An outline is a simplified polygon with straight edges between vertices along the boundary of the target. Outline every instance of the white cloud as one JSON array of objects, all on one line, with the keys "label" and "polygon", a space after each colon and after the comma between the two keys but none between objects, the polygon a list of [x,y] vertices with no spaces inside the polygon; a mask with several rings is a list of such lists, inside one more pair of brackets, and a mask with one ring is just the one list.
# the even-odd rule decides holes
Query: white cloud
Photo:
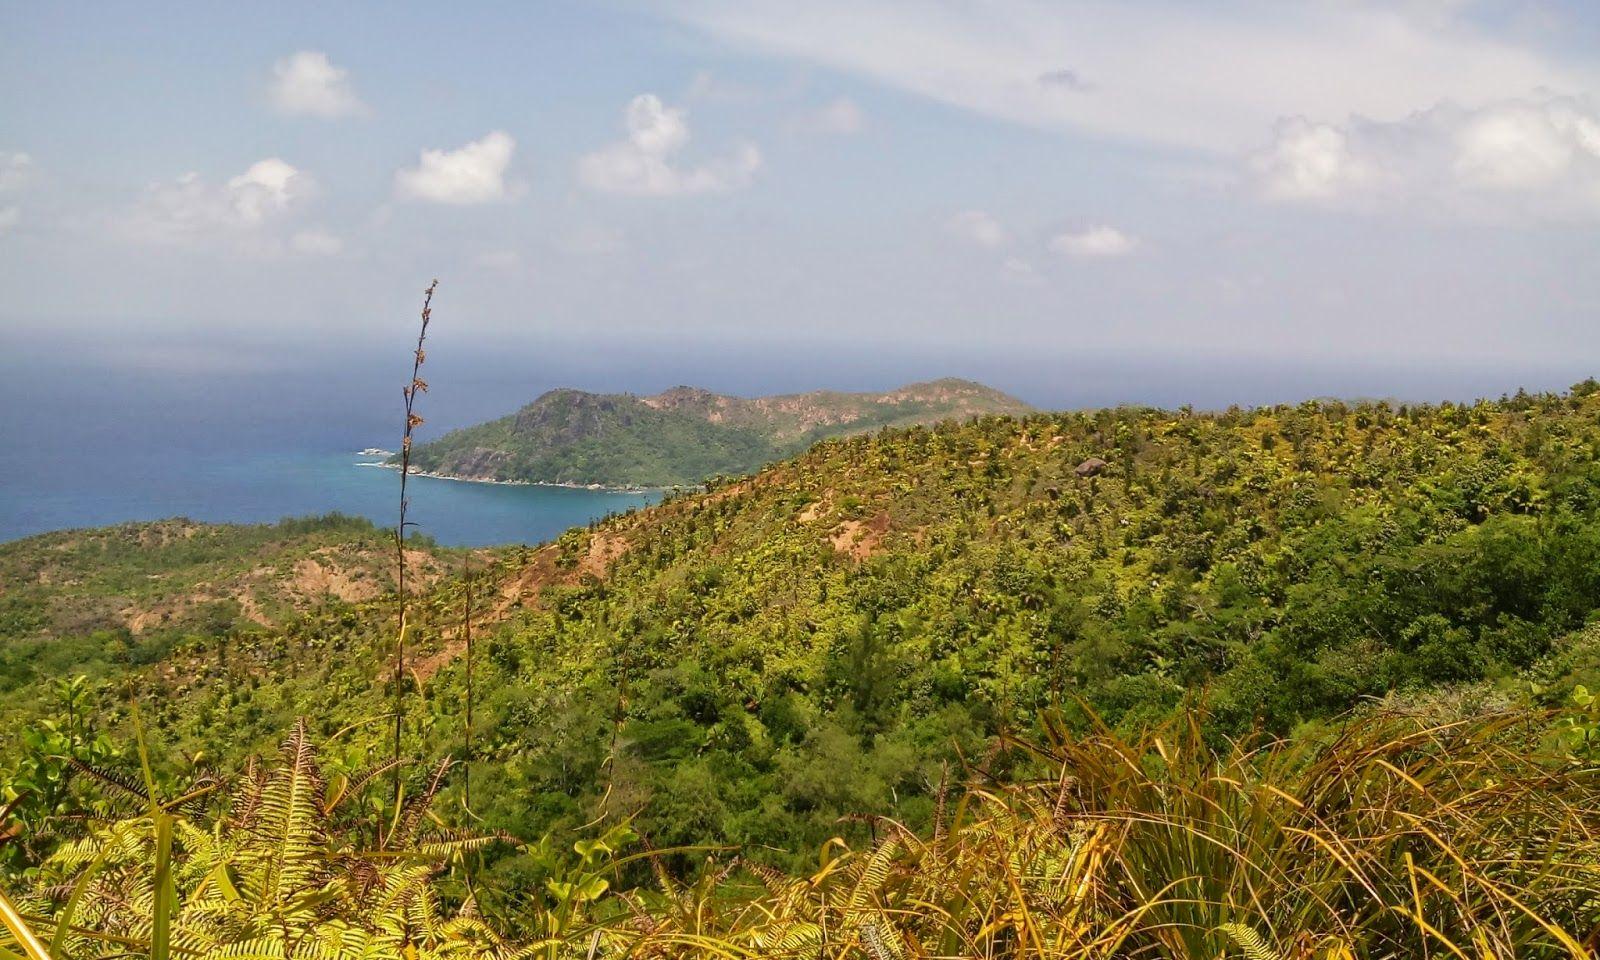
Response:
[{"label": "white cloud", "polygon": [[1056,236],[1050,241],[1050,249],[1054,252],[1067,256],[1079,258],[1104,258],[1124,256],[1134,251],[1138,241],[1113,227],[1098,224],[1076,233],[1063,233]]},{"label": "white cloud", "polygon": [[243,236],[278,218],[313,192],[316,186],[310,177],[279,158],[266,158],[251,165],[247,170],[219,185],[209,183],[197,173],[188,173],[173,181],[151,184],[122,224],[133,239],[145,242],[177,242],[196,241],[216,236]]},{"label": "white cloud", "polygon": [[1275,138],[1271,147],[1250,157],[1250,165],[1265,194],[1273,198],[1295,200],[1320,200],[1372,181],[1375,175],[1373,170],[1365,161],[1351,154],[1348,135],[1345,131],[1327,124],[1315,124],[1298,117],[1281,121],[1275,129]]},{"label": "white cloud", "polygon": [[519,267],[523,261],[521,255],[517,250],[507,249],[498,249],[482,252],[474,258],[474,262],[481,267],[494,270],[510,270]]},{"label": "white cloud", "polygon": [[1588,100],[1548,95],[1502,100],[1471,110],[1447,102],[1387,124],[1356,117],[1341,124],[1315,124],[1298,117],[1278,124],[1273,143],[1250,159],[1250,169],[1262,194],[1271,199],[1362,209],[1418,207],[1442,215],[1498,218],[1591,219],[1600,216],[1600,112]]},{"label": "white cloud", "polygon": [[338,237],[322,229],[314,228],[299,231],[292,236],[289,243],[290,249],[295,253],[306,256],[325,257],[338,256],[343,250],[343,241]]},{"label": "white cloud", "polygon": [[655,94],[642,94],[632,99],[625,111],[627,138],[579,158],[578,177],[585,186],[599,192],[643,196],[666,196],[729,191],[747,185],[761,165],[761,154],[753,144],[741,144],[729,155],[696,167],[675,166],[672,160],[691,139],[684,110],[665,106]]},{"label": "white cloud", "polygon": [[17,206],[0,207],[0,235],[8,232],[20,222],[20,211]]},{"label": "white cloud", "polygon": [[32,176],[34,165],[32,158],[26,152],[0,151],[0,192],[16,190],[22,187]]},{"label": "white cloud", "polygon": [[1414,4],[1343,2],[1270,3],[1259,0],[1225,0],[1203,4],[1113,2],[1109,0],[993,0],[975,5],[928,0],[811,0],[800,18],[784,0],[656,0],[670,14],[743,49],[779,54],[860,75],[980,114],[1036,127],[1234,154],[1259,141],[1260,132],[1283,116],[1341,117],[1353,114],[1392,120],[1446,99],[1478,104],[1540,88],[1565,91],[1600,90],[1600,69],[1535,48],[1513,31],[1484,28],[1436,3]]},{"label": "white cloud", "polygon": [[791,128],[800,133],[823,135],[849,135],[861,132],[866,126],[866,115],[854,101],[846,97],[840,97],[817,109],[800,114],[791,122]]},{"label": "white cloud", "polygon": [[505,175],[515,149],[515,140],[507,133],[496,130],[453,151],[431,149],[422,151],[418,167],[399,170],[395,177],[396,192],[402,197],[448,204],[478,204],[506,199],[517,192],[516,187],[507,183]]},{"label": "white cloud", "polygon": [[346,70],[333,65],[323,52],[306,50],[297,52],[275,63],[272,69],[273,77],[268,89],[268,97],[275,109],[286,115],[306,115],[324,118],[334,118],[365,113],[366,107],[351,88]]},{"label": "white cloud", "polygon": [[286,209],[306,182],[298,169],[278,158],[268,158],[255,163],[243,173],[230,179],[227,184],[226,194],[235,214],[245,225],[254,225]]},{"label": "white cloud", "polygon": [[[1466,184],[1477,187],[1508,190],[1537,190],[1561,182],[1572,173],[1584,178],[1590,191],[1600,187],[1600,117],[1590,105],[1568,100],[1547,100],[1542,103],[1515,102],[1502,104],[1464,116],[1456,133],[1455,173]],[[1590,199],[1600,199],[1600,194],[1592,194]]]},{"label": "white cloud", "polygon": [[995,248],[1004,244],[1008,238],[1007,231],[994,217],[983,211],[974,209],[960,212],[949,219],[945,226],[946,231],[952,235],[983,247]]}]

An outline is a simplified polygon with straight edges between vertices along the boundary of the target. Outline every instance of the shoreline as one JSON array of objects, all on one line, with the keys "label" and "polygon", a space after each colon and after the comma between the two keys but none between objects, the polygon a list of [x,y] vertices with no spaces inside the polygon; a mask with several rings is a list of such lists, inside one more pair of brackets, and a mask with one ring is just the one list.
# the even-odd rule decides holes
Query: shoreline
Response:
[{"label": "shoreline", "polygon": [[[413,468],[409,475],[456,482],[509,486],[530,486],[604,493],[631,494],[666,493],[690,488],[679,486],[615,486],[597,483],[587,484],[571,482],[511,480],[502,480],[461,476],[421,470]],[[358,467],[375,467],[399,471],[400,465],[376,461],[357,461],[354,465]]]}]

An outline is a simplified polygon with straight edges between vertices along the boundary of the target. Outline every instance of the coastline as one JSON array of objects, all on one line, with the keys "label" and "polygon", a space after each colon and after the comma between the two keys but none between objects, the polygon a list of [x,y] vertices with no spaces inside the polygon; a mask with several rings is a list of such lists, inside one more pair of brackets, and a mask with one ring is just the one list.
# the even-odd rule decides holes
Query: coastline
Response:
[{"label": "coastline", "polygon": [[[681,486],[616,486],[597,483],[586,484],[573,482],[506,480],[469,477],[421,470],[413,468],[409,475],[456,482],[511,486],[531,486],[623,494],[664,493],[688,489]],[[358,467],[375,467],[399,471],[400,465],[378,461],[356,461],[354,465]]]}]

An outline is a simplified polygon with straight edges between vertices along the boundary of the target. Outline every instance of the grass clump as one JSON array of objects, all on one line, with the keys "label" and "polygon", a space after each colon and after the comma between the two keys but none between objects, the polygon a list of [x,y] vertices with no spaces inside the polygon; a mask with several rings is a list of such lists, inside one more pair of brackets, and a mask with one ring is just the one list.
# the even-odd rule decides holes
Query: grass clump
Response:
[{"label": "grass clump", "polygon": [[804,878],[755,869],[759,884],[742,897],[678,887],[640,900],[640,918],[648,933],[633,944],[635,956],[692,956],[699,944],[714,942],[729,955],[1061,958],[1266,958],[1286,960],[1423,957],[1500,958],[1591,957],[1600,933],[1600,782],[1592,763],[1544,751],[1549,717],[1514,711],[1431,727],[1400,716],[1369,716],[1353,721],[1331,740],[1211,747],[1194,724],[1180,721],[1132,738],[1105,731],[1034,750],[1058,769],[1056,777],[970,791],[930,837],[919,837],[890,820],[879,823],[882,840],[862,850],[824,849],[822,869]]},{"label": "grass clump", "polygon": [[[823,845],[816,871],[791,874],[736,857],[674,872],[684,853],[620,854],[631,833],[624,824],[572,846],[579,857],[508,898],[517,911],[485,919],[463,867],[498,838],[452,832],[428,811],[449,767],[441,764],[396,811],[363,788],[383,771],[324,778],[303,725],[287,738],[275,771],[246,768],[226,803],[202,810],[215,786],[203,783],[152,809],[171,817],[172,947],[176,955],[282,957],[680,957],[1061,958],[1272,958],[1276,960],[1379,960],[1383,958],[1591,958],[1600,934],[1600,770],[1566,729],[1594,721],[1587,707],[1561,718],[1530,710],[1483,714],[1444,724],[1376,712],[1348,720],[1326,738],[1213,744],[1194,721],[1178,720],[1130,737],[1109,729],[1007,749],[1023,753],[1013,766],[1049,774],[973,785],[954,798],[942,796],[932,829],[919,834],[890,819],[874,820],[875,841],[853,849],[837,838]],[[148,814],[90,825],[45,864],[21,913],[70,957],[108,957],[145,952],[151,942],[160,839]],[[140,794],[131,779],[102,775],[111,788]]]}]

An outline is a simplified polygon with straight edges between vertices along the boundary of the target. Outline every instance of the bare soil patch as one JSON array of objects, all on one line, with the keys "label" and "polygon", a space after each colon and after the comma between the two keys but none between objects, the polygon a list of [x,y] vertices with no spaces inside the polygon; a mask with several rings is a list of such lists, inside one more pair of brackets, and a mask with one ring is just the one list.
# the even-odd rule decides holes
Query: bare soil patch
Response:
[{"label": "bare soil patch", "polygon": [[829,539],[835,551],[849,556],[857,562],[863,561],[879,551],[882,541],[890,526],[890,518],[887,512],[881,511],[867,520],[848,520],[835,527]]}]

